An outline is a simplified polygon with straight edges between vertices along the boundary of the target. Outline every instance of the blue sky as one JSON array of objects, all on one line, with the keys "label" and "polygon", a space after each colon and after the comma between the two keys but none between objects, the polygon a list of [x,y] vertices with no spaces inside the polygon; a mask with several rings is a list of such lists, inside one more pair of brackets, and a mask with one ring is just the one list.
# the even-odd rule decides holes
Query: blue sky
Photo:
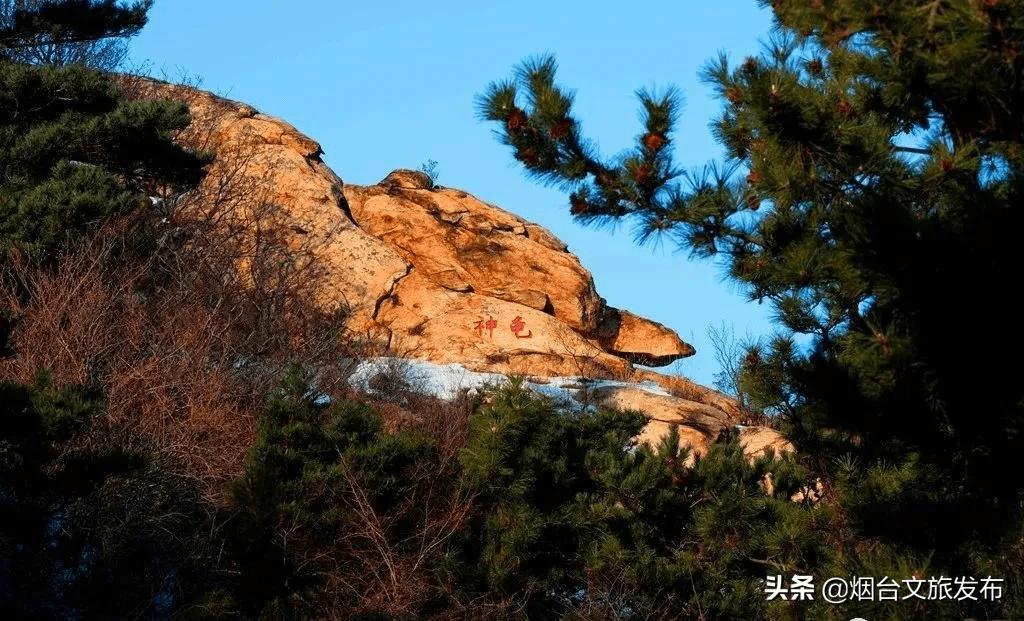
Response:
[{"label": "blue sky", "polygon": [[456,187],[544,226],[560,237],[593,273],[599,293],[613,305],[667,324],[697,348],[697,354],[666,369],[710,386],[718,367],[706,334],[709,326],[730,326],[739,337],[768,335],[772,330],[769,306],[748,301],[716,263],[692,259],[667,243],[659,248],[634,246],[629,222],[613,230],[584,228],[570,220],[566,194],[527,179],[507,148],[494,138],[492,125],[478,120],[473,99],[492,81],[507,78],[521,60],[543,53],[554,54],[559,64],[557,82],[576,91],[575,112],[585,132],[608,157],[630,147],[641,129],[635,92],[639,87],[680,87],[686,100],[672,141],[678,165],[696,168],[722,155],[708,127],[722,107],[698,75],[705,62],[725,50],[734,62],[756,53],[771,28],[770,12],[753,1],[608,3],[580,2],[391,2],[384,4],[316,1],[255,3],[236,0],[156,0],[147,28],[132,42],[130,67],[148,67],[149,74],[179,82],[182,77],[201,78],[201,87],[282,118],[323,145],[325,161],[349,184],[374,184],[394,168],[416,168],[435,159],[441,185]]}]

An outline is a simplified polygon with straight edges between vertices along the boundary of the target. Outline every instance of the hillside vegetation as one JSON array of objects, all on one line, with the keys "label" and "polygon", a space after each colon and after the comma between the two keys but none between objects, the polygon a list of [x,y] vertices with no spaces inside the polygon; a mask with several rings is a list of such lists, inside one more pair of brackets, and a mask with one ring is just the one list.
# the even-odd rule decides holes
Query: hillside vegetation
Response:
[{"label": "hillside vegetation", "polygon": [[[566,413],[515,382],[451,403],[413,396],[402,404],[357,401],[344,382],[351,361],[378,353],[349,337],[343,312],[323,313],[273,230],[258,226],[266,208],[259,188],[232,186],[225,162],[174,141],[190,119],[184,104],[142,99],[130,78],[112,76],[82,64],[24,64],[31,45],[75,45],[129,36],[144,25],[149,3],[67,1],[0,5],[0,194],[0,616],[19,619],[820,619],[991,619],[1024,617],[1024,559],[1019,482],[1009,476],[982,486],[974,477],[994,475],[1017,436],[986,444],[996,422],[962,441],[961,402],[949,399],[946,411],[914,392],[892,393],[907,367],[887,368],[868,353],[903,356],[914,334],[879,331],[872,346],[859,341],[855,325],[807,359],[793,359],[784,339],[748,358],[746,385],[759,403],[782,413],[801,454],[746,459],[738,442],[726,436],[694,460],[672,432],[656,450],[634,442],[646,419],[639,412]],[[947,576],[1000,578],[1001,597],[847,601],[768,597],[774,577],[907,579]],[[930,421],[918,439],[908,423],[887,439],[881,428],[845,425],[849,395],[880,400],[890,412],[902,398],[916,418]],[[532,167],[529,148],[543,123],[569,130],[542,108],[530,116],[515,106],[502,117],[521,162]],[[1021,153],[1008,136],[985,135],[1009,167],[990,198],[1016,197]],[[628,170],[643,190],[636,161],[594,171],[605,195],[599,209],[615,210]],[[926,174],[949,175],[963,193],[970,156],[953,153]],[[784,240],[804,239],[797,222],[775,222],[770,249],[785,253]],[[655,105],[645,145],[654,159],[668,129]],[[753,282],[785,297],[784,264]],[[225,175],[216,198],[194,191],[206,174]],[[997,422],[1019,421],[1008,382],[997,394],[1007,408]],[[533,66],[534,88],[552,89],[553,64]],[[898,288],[872,294],[898,319]],[[730,77],[756,92],[761,64]],[[948,197],[935,217],[971,222]],[[942,443],[929,416],[944,411],[950,420]],[[738,267],[759,259],[753,247],[734,248]],[[935,451],[958,446],[953,466],[944,468]],[[825,159],[847,157],[839,144],[819,146]],[[573,205],[581,213],[599,206],[576,193]],[[782,173],[766,171],[748,182],[753,187]],[[879,394],[864,395],[867,371]]]}]

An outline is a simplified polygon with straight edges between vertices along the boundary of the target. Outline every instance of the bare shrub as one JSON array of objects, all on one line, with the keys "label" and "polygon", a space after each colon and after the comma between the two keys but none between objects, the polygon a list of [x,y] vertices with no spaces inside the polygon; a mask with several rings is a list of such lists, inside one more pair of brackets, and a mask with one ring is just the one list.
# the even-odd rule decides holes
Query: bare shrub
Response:
[{"label": "bare shrub", "polygon": [[740,339],[736,337],[734,328],[723,323],[718,328],[708,325],[708,336],[715,353],[715,359],[720,369],[715,375],[715,387],[736,399],[740,406],[745,425],[750,424],[775,427],[778,423],[775,419],[754,407],[749,396],[742,388],[741,380],[745,361],[752,346],[756,345],[756,341],[750,336]]},{"label": "bare shrub", "polygon": [[[314,304],[320,279],[312,251],[284,235],[286,216],[269,198],[269,189],[254,172],[255,150],[244,144],[217,152],[204,183],[187,192],[168,186],[150,188],[152,207],[108,223],[94,236],[68,249],[55,262],[41,263],[24,254],[12,253],[3,265],[0,306],[12,323],[9,339],[14,355],[0,362],[0,374],[26,381],[39,365],[51,368],[56,382],[102,386],[108,399],[107,422],[137,443],[150,444],[151,451],[201,482],[205,491],[215,496],[221,484],[240,474],[243,453],[252,441],[256,415],[288,359],[319,370],[320,391],[338,390],[347,372],[337,364],[349,353],[342,345],[344,309],[325,310]],[[212,125],[195,124],[181,138],[201,151],[215,145]]]},{"label": "bare shrub", "polygon": [[252,403],[246,403],[251,392],[241,389],[222,365],[210,364],[220,331],[213,326],[215,316],[189,296],[164,296],[157,305],[146,304],[134,291],[141,269],[125,270],[108,280],[94,245],[62,256],[54,270],[14,256],[7,273],[22,286],[21,297],[9,284],[0,291],[1,302],[18,319],[11,340],[16,355],[2,362],[3,376],[25,381],[39,367],[50,368],[57,384],[84,384],[103,388],[107,403],[105,425],[118,431],[122,444],[152,451],[159,458],[166,457],[195,478],[210,483],[238,471],[234,463],[252,440]]},{"label": "bare shrub", "polygon": [[370,499],[373,495],[353,470],[345,470],[346,490],[337,500],[348,514],[342,536],[329,551],[315,547],[299,553],[296,565],[320,565],[326,580],[324,600],[316,603],[323,618],[346,619],[356,615],[394,619],[419,618],[426,605],[439,606],[446,612],[437,611],[430,617],[458,619],[491,618],[498,605],[488,600],[460,602],[457,595],[461,585],[438,579],[437,569],[451,549],[452,540],[466,529],[475,506],[474,499],[460,485],[461,473],[460,452],[466,443],[474,400],[464,392],[451,402],[424,393],[425,388],[406,359],[390,357],[373,380],[376,394],[358,396],[381,414],[386,431],[394,434],[412,432],[432,440],[435,447],[430,456],[413,463],[404,478],[403,501],[385,513],[378,510]]},{"label": "bare shrub", "polygon": [[[414,460],[403,463],[396,501],[381,503],[379,490],[369,487],[375,476],[368,478],[358,468],[357,461],[341,457],[340,480],[305,487],[309,495],[299,504],[325,516],[326,521],[340,520],[326,538],[315,526],[319,519],[300,523],[287,518],[278,525],[276,534],[281,548],[286,550],[292,566],[322,578],[323,588],[303,598],[300,606],[314,618],[347,619],[364,614],[367,618],[418,619],[427,606],[449,606],[458,584],[439,584],[437,571],[452,548],[453,538],[463,533],[474,509],[474,498],[460,484],[459,450],[465,445],[471,404],[467,399],[452,403],[424,395],[410,394],[410,403],[399,404],[393,400],[368,401],[383,417],[386,430],[413,446]],[[402,453],[400,448],[383,449],[381,456]],[[386,371],[405,368],[400,362],[384,367]],[[407,383],[403,378],[393,378],[395,382]],[[463,614],[450,618],[474,618]],[[462,614],[471,609],[460,606]]]},{"label": "bare shrub", "polygon": [[[126,261],[125,240],[108,230],[93,241],[63,255],[54,266],[41,264],[20,253],[8,257],[0,304],[15,319],[10,342],[15,354],[0,362],[2,376],[25,382],[39,366],[51,368],[56,382],[83,384],[103,388],[107,402],[106,424],[122,433],[126,445],[139,444],[201,482],[208,494],[239,474],[243,453],[252,441],[256,414],[279,375],[279,368],[291,357],[330,368],[340,346],[331,329],[330,320],[292,296],[287,273],[265,281],[260,290],[243,287],[229,278],[230,265],[206,262],[211,256],[181,250],[169,264],[172,269],[165,283],[157,268],[169,267],[157,251],[149,261]],[[129,230],[126,236],[140,236],[139,230]],[[331,383],[329,370],[324,383]]]},{"label": "bare shrub", "polygon": [[473,507],[472,499],[458,489],[457,478],[448,465],[424,461],[416,464],[410,474],[405,497],[398,507],[386,513],[377,512],[369,498],[369,492],[351,470],[346,468],[347,492],[340,501],[353,515],[337,544],[347,562],[330,571],[326,592],[355,603],[350,613],[383,614],[390,618],[414,618],[425,603],[436,595],[434,570],[439,560],[448,550],[451,539],[463,529]]},{"label": "bare shrub", "polygon": [[742,371],[742,359],[745,352],[745,346],[743,342],[735,337],[735,327],[727,326],[724,322],[718,327],[709,324],[707,331],[708,337],[714,350],[715,360],[719,367],[719,371],[714,374],[714,383],[716,388],[739,399],[742,405],[747,405],[740,387],[740,375]]}]

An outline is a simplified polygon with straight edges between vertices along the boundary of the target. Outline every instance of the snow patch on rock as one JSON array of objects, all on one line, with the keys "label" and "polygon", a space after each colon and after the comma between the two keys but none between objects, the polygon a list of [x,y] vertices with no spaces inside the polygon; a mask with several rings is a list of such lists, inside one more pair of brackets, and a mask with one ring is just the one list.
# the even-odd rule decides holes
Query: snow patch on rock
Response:
[{"label": "snow patch on rock", "polygon": [[[425,361],[382,357],[369,359],[359,363],[348,379],[350,385],[358,391],[371,396],[382,397],[392,396],[382,384],[390,386],[398,384],[408,391],[431,396],[450,402],[466,392],[473,396],[486,386],[500,386],[509,382],[508,375],[470,371],[460,364],[441,364]],[[581,406],[591,409],[586,397],[589,392],[600,388],[629,386],[653,394],[670,395],[666,390],[654,382],[647,381],[637,384],[612,380],[595,380],[578,377],[563,377],[541,378],[530,377],[525,379],[523,386],[535,393],[549,398],[557,404],[569,406]],[[375,378],[395,378],[391,384],[375,380]]]}]

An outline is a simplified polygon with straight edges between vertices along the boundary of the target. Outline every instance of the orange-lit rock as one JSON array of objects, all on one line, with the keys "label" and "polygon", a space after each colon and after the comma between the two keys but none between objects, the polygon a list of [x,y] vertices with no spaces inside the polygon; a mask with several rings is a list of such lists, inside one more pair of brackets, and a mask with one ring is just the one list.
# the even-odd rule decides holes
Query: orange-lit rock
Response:
[{"label": "orange-lit rock", "polygon": [[[321,146],[285,122],[263,114],[246,105],[191,88],[129,79],[135,96],[180,100],[188,103],[194,120],[179,138],[185,145],[215,154],[207,177],[174,216],[241,228],[241,234],[255,238],[269,233],[287,247],[297,268],[305,268],[314,303],[327,310],[343,308],[348,312],[348,329],[361,337],[369,335],[393,354],[443,363],[459,363],[475,371],[547,376],[575,376],[656,382],[676,396],[620,389],[597,395],[606,405],[644,411],[653,418],[639,439],[656,446],[672,424],[678,424],[684,443],[703,453],[722,429],[744,422],[738,405],[727,396],[688,381],[634,368],[634,363],[657,367],[696,353],[672,329],[609,305],[597,293],[591,274],[558,238],[539,226],[459,190],[435,187],[425,172],[398,170],[371,186],[347,185],[321,161]],[[751,456],[767,446],[782,450],[783,444],[766,431],[745,441]],[[240,274],[245,274],[251,257],[238,257]]]}]

